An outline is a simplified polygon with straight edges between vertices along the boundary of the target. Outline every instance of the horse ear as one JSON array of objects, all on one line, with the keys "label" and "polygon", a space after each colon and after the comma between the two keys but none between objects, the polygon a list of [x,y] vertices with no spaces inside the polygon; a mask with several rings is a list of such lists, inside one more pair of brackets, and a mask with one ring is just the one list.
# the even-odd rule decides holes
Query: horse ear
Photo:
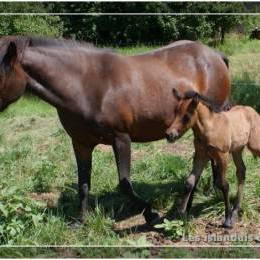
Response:
[{"label": "horse ear", "polygon": [[17,48],[15,43],[14,42],[10,42],[8,47],[7,48],[6,54],[5,54],[1,64],[5,73],[9,72],[11,70],[13,65],[17,58]]},{"label": "horse ear", "polygon": [[180,101],[182,98],[179,93],[174,87],[172,90],[173,94],[178,101]]}]

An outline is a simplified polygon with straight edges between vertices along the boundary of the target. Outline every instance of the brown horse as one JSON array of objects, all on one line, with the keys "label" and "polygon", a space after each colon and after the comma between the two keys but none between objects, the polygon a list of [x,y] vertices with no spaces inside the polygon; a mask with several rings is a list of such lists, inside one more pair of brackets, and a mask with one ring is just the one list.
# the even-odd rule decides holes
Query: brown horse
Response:
[{"label": "brown horse", "polygon": [[4,110],[9,104],[15,101],[28,89],[41,98],[57,108],[60,120],[72,140],[78,167],[78,177],[81,217],[86,213],[88,196],[90,188],[92,152],[96,145],[101,144],[112,145],[116,160],[121,190],[132,199],[143,214],[148,223],[157,218],[158,214],[152,212],[150,205],[139,197],[134,191],[130,179],[131,142],[148,142],[164,138],[165,131],[173,121],[174,117],[173,112],[177,103],[172,94],[172,88],[174,87],[180,90],[194,90],[212,99],[220,106],[228,99],[230,88],[230,83],[228,70],[224,56],[197,42],[185,41],[177,42],[151,52],[134,56],[124,56],[105,49],[98,49],[85,44],[67,40],[42,39],[31,37],[6,36],[0,39],[0,58],[1,62],[0,75],[0,109]]}]

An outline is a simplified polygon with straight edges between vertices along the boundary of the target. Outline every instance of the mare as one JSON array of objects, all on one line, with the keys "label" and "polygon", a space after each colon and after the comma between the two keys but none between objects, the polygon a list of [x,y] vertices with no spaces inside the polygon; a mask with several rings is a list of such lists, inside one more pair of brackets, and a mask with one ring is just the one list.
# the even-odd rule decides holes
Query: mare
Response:
[{"label": "mare", "polygon": [[174,110],[178,102],[172,95],[172,87],[185,91],[193,90],[208,97],[221,106],[228,100],[230,89],[230,82],[227,59],[221,54],[198,42],[186,41],[179,41],[147,53],[131,56],[124,56],[110,50],[96,48],[91,45],[70,40],[54,39],[44,39],[28,36],[5,36],[0,39],[0,107],[1,111],[24,94],[27,89],[56,108],[61,122],[67,132],[71,138],[78,167],[78,183],[81,218],[83,219],[88,207],[88,196],[91,185],[91,169],[93,149],[99,144],[111,145],[114,151],[118,172],[120,189],[135,203],[138,210],[142,212],[148,224],[157,218],[158,214],[152,211],[151,205],[139,197],[134,191],[130,180],[131,142],[149,142],[164,138],[165,131],[174,120]]}]

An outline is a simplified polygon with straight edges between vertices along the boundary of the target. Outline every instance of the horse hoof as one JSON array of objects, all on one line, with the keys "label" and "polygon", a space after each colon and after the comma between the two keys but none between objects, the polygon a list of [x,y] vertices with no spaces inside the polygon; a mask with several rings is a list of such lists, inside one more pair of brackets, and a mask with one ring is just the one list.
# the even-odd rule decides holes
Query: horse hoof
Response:
[{"label": "horse hoof", "polygon": [[154,212],[147,212],[149,213],[145,213],[143,214],[145,219],[146,223],[153,226],[153,225],[158,224],[161,222],[161,218],[158,213]]},{"label": "horse hoof", "polygon": [[233,227],[232,223],[230,219],[226,219],[222,225],[223,228],[232,229]]}]

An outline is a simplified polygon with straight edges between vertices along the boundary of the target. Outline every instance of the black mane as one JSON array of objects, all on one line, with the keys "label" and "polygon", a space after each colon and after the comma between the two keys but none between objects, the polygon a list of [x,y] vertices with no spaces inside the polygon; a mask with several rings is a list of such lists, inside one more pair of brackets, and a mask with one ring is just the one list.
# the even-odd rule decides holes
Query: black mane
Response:
[{"label": "black mane", "polygon": [[11,41],[15,43],[18,49],[18,53],[23,53],[24,49],[27,47],[51,47],[64,49],[63,48],[70,50],[81,49],[105,52],[115,52],[114,50],[105,48],[98,48],[94,46],[94,44],[88,42],[73,40],[75,39],[53,38],[48,37],[32,36],[4,36],[0,38],[0,49],[2,46],[7,47],[8,45]]},{"label": "black mane", "polygon": [[77,41],[73,39],[68,39],[60,38],[58,39],[46,37],[30,36],[28,37],[27,37],[29,41],[29,46],[36,47],[54,47],[67,48],[76,47],[91,48],[95,48],[95,46],[91,43],[81,41]]},{"label": "black mane", "polygon": [[193,98],[193,97],[197,96],[200,102],[201,102],[211,111],[216,112],[214,113],[219,113],[223,111],[227,111],[231,109],[233,106],[232,102],[226,101],[224,105],[221,106],[216,102],[194,91],[187,91],[185,94],[185,99]]}]

